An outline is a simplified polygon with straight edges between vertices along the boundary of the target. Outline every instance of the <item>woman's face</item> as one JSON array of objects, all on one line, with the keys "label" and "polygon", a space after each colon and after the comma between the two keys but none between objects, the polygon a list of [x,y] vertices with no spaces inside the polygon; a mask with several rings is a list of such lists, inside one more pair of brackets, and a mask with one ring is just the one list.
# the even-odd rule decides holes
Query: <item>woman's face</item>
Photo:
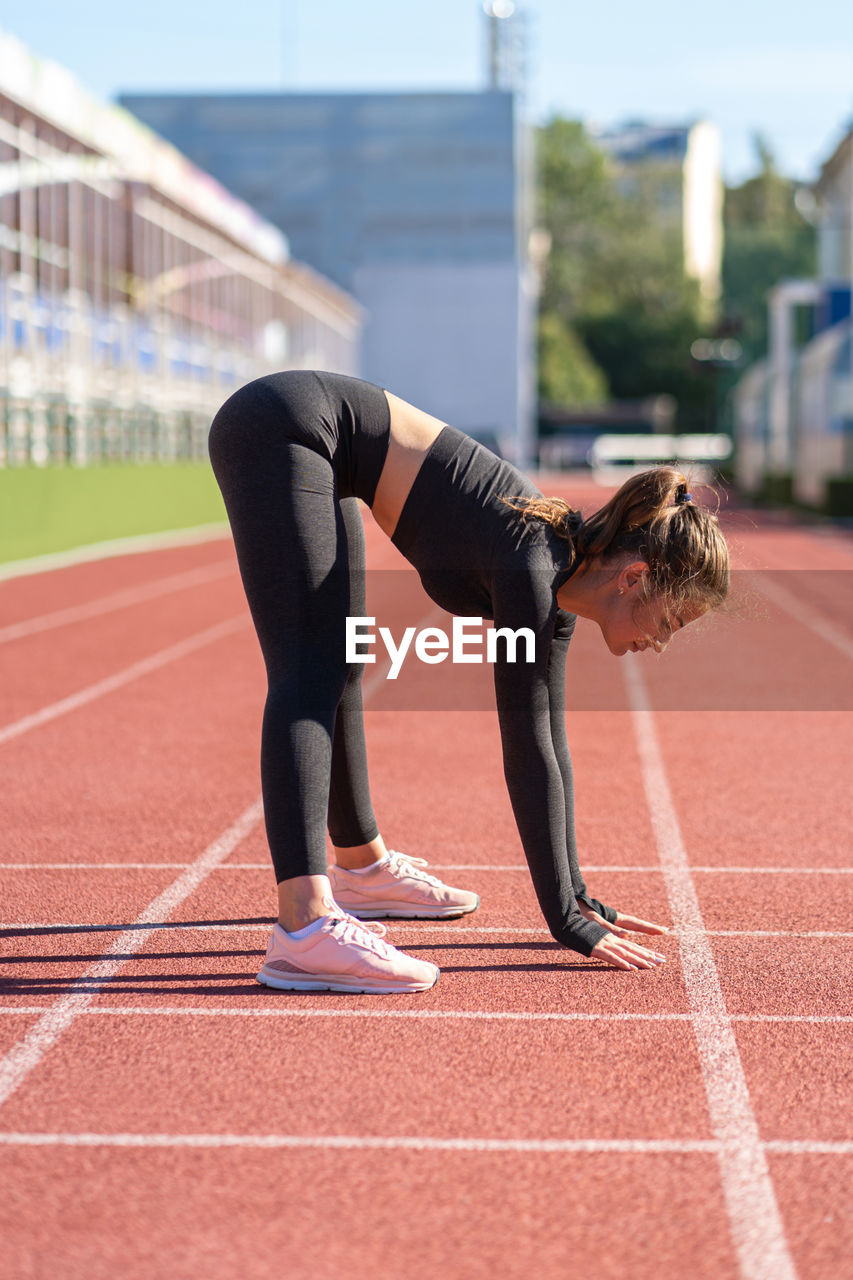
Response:
[{"label": "woman's face", "polygon": [[698,606],[677,607],[660,596],[645,599],[644,582],[647,571],[644,566],[627,566],[613,582],[613,590],[609,605],[600,624],[603,636],[612,654],[621,656],[628,652],[638,652],[650,648],[659,653],[665,649],[672,636],[679,630],[702,615],[707,610]]}]

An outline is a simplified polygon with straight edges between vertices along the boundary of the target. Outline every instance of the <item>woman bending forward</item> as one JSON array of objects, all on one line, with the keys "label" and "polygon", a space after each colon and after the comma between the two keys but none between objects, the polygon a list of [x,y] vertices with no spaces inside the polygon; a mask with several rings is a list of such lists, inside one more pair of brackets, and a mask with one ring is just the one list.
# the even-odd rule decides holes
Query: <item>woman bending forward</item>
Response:
[{"label": "woman bending forward", "polygon": [[[673,632],[724,601],[728,583],[728,553],[715,516],[692,500],[682,474],[659,467],[634,476],[588,521],[558,500],[547,500],[522,473],[462,433],[365,381],[327,373],[292,371],[264,377],[243,387],[224,404],[211,426],[210,453],[233,531],[241,575],[267,668],[268,690],[262,728],[261,773],[267,835],[278,885],[279,914],[258,980],[279,989],[387,992],[425,990],[439,978],[436,966],[405,954],[383,941],[384,927],[361,923],[374,918],[448,918],[476,910],[478,896],[445,885],[423,870],[424,863],[387,849],[372,811],[367,774],[361,694],[363,666],[346,663],[345,619],[366,614],[364,538],[358,498],[415,569],[431,599],[450,613],[494,619],[495,628],[531,628],[536,639],[534,662],[495,661],[494,676],[506,783],[538,899],[551,935],[565,947],[624,969],[652,968],[664,958],[624,935],[626,930],[656,935],[664,929],[605,906],[589,895],[579,868],[574,828],[572,768],[565,735],[564,686],[567,651],[577,614],[595,621],[613,655],[665,646]],[[336,866],[326,866],[326,828],[335,850]]]}]

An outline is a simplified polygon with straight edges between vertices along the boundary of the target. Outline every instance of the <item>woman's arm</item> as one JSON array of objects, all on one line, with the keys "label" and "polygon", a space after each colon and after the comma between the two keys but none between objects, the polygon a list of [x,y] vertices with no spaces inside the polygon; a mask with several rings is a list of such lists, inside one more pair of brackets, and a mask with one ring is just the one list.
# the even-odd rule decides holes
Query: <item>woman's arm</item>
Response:
[{"label": "woman's arm", "polygon": [[506,781],[519,832],[541,909],[553,936],[566,947],[626,970],[651,968],[665,958],[611,931],[603,920],[587,919],[580,909],[573,888],[567,848],[566,795],[551,733],[551,700],[548,683],[549,665],[554,632],[554,603],[547,581],[538,582],[535,573],[505,575],[499,584],[493,585],[492,600],[496,627],[514,630],[529,626],[535,635],[535,660],[531,663],[506,661],[506,652],[493,666]]},{"label": "woman's arm", "polygon": [[617,916],[616,910],[603,904],[589,895],[579,864],[574,817],[574,792],[572,764],[566,735],[565,710],[566,660],[576,621],[576,615],[559,610],[556,617],[548,664],[548,688],[550,704],[551,737],[563,784],[566,820],[566,847],[575,898],[599,914],[609,923],[615,923]]},{"label": "woman's arm", "polygon": [[517,645],[516,662],[508,662],[504,645],[498,641],[498,658],[493,667],[506,784],[537,897],[552,936],[564,945],[587,956],[608,932],[602,925],[586,920],[578,907],[567,850],[567,797],[553,739],[549,674],[553,672],[551,651],[554,634],[553,611],[542,596],[543,585],[536,582],[532,575],[519,573],[497,585],[492,593],[496,628],[532,627],[535,635],[535,662],[524,662],[524,643]]}]

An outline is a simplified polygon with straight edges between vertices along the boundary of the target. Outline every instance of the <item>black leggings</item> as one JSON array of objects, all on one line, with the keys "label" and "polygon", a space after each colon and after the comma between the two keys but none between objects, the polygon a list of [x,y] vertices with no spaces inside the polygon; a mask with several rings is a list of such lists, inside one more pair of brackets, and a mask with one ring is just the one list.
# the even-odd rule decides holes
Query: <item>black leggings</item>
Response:
[{"label": "black leggings", "polygon": [[363,664],[347,665],[344,652],[346,615],[365,615],[365,546],[358,497],[371,504],[388,445],[389,411],[384,392],[368,383],[335,375],[298,371],[267,376],[242,388],[223,405],[211,426],[209,452],[231,524],[242,579],[267,669],[268,689],[262,727],[261,774],[267,834],[277,881],[326,873],[326,828],[336,846],[349,847],[370,842],[379,834],[369,795],[361,690]]}]

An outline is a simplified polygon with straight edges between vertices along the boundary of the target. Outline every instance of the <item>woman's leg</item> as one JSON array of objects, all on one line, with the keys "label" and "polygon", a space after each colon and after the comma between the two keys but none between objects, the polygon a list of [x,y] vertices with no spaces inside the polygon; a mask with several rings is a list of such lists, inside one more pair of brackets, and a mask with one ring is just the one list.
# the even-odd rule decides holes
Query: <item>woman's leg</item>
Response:
[{"label": "woman's leg", "polygon": [[[383,857],[387,851],[376,821],[370,796],[363,714],[362,687],[365,663],[357,663],[349,667],[346,683],[337,710],[332,749],[331,781],[328,814],[328,829],[335,851],[338,865],[354,868],[367,866]],[[347,498],[339,501],[347,542],[350,593],[347,612],[351,616],[364,616],[366,612],[366,556],[363,523],[357,499]]]},{"label": "woman's leg", "polygon": [[347,680],[344,646],[344,622],[350,602],[347,535],[330,462],[324,456],[282,434],[237,421],[226,405],[211,429],[210,454],[227,508],[244,586],[266,665],[269,686],[262,727],[261,772],[267,834],[280,893],[283,928],[293,931],[318,918],[333,903],[326,876],[326,830],[336,709]]},{"label": "woman's leg", "polygon": [[282,416],[268,414],[268,387],[248,384],[220,409],[210,431],[210,455],[231,522],[240,570],[267,669],[268,689],[262,728],[261,771],[267,834],[279,890],[279,922],[273,929],[257,981],[276,989],[390,992],[427,990],[438,979],[437,966],[402,954],[340,910],[332,895],[326,864],[326,835],[336,714],[347,680],[345,620],[350,603],[349,550],[331,459],[314,438],[310,404],[288,434]]}]

